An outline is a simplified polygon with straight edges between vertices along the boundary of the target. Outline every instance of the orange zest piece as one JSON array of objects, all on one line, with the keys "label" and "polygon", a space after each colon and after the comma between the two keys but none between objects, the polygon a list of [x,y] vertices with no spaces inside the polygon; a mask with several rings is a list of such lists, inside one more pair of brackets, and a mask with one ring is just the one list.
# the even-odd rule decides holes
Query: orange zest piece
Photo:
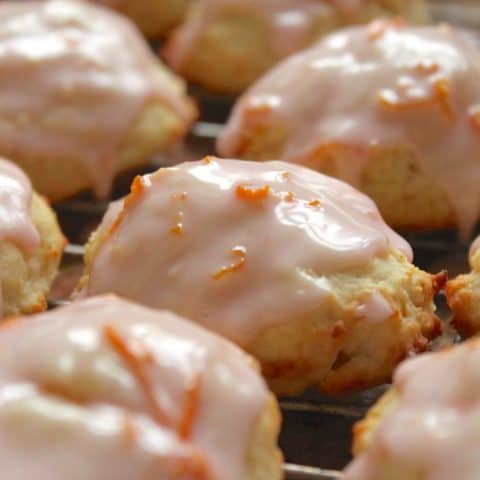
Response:
[{"label": "orange zest piece", "polygon": [[432,74],[437,72],[439,68],[438,64],[432,61],[425,61],[425,60],[418,63],[415,68],[419,73],[426,74]]},{"label": "orange zest piece", "polygon": [[141,176],[137,175],[134,179],[131,185],[130,192],[124,199],[123,207],[121,211],[110,228],[107,234],[107,237],[111,236],[121,223],[126,215],[127,208],[139,199],[143,193],[145,188],[143,180]]},{"label": "orange zest piece", "polygon": [[395,19],[373,21],[369,26],[367,32],[368,38],[373,41],[378,39],[383,36],[388,29],[393,28],[398,29],[404,27],[407,23],[401,18],[393,18]]},{"label": "orange zest piece", "polygon": [[284,195],[283,200],[287,202],[291,202],[295,201],[295,196],[292,192],[288,192]]},{"label": "orange zest piece", "polygon": [[180,223],[178,223],[170,228],[170,232],[176,235],[181,235],[183,232],[183,224],[179,222]]},{"label": "orange zest piece", "polygon": [[119,333],[113,325],[104,325],[104,334],[110,344],[122,359],[127,363],[138,382],[142,387],[151,410],[155,419],[159,424],[168,425],[168,418],[162,410],[157,402],[154,390],[145,367],[154,360],[147,351],[139,352],[128,344]]},{"label": "orange zest piece", "polygon": [[449,80],[444,78],[445,79],[439,79],[435,81],[434,86],[436,94],[436,97],[443,111],[449,119],[454,120],[456,116],[454,111],[451,106],[450,100],[451,94],[451,84]]},{"label": "orange zest piece", "polygon": [[202,163],[204,164],[208,164],[212,163],[212,158],[209,156],[207,156],[203,158]]},{"label": "orange zest piece", "polygon": [[316,199],[309,201],[308,204],[309,206],[314,207],[319,207],[321,204],[320,200]]},{"label": "orange zest piece", "polygon": [[182,440],[186,440],[190,437],[193,426],[198,413],[201,382],[201,377],[197,373],[187,387],[185,394],[186,398],[182,416],[178,428],[178,435]]},{"label": "orange zest piece", "polygon": [[454,121],[456,117],[455,112],[451,106],[450,101],[451,89],[451,85],[448,79],[437,79],[434,84],[434,96],[404,101],[397,101],[391,98],[389,91],[381,90],[379,91],[378,95],[381,106],[394,111],[403,111],[419,107],[437,104],[449,120]]},{"label": "orange zest piece", "polygon": [[193,478],[197,480],[213,480],[214,478],[209,470],[209,468],[204,454],[200,451],[194,451],[190,457],[182,458],[178,459],[178,463],[174,466],[173,478]]},{"label": "orange zest piece", "polygon": [[235,191],[237,196],[242,199],[247,200],[260,200],[266,198],[270,194],[270,188],[267,184],[262,187],[253,187],[240,185],[237,186]]},{"label": "orange zest piece", "polygon": [[184,229],[182,220],[183,218],[183,212],[179,212],[177,215],[177,222],[175,225],[170,228],[170,232],[174,234],[179,235],[183,234]]},{"label": "orange zest piece", "polygon": [[246,261],[246,251],[245,247],[236,247],[231,250],[233,255],[239,257],[237,261],[227,266],[222,267],[222,268],[212,275],[213,280],[217,280],[221,278],[225,275],[239,270],[243,267]]}]

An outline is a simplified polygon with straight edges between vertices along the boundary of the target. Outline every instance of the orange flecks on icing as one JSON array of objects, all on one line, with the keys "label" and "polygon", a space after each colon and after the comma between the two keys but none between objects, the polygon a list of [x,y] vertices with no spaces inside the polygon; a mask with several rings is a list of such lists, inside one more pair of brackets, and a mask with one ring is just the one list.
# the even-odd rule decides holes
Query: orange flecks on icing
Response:
[{"label": "orange flecks on icing", "polygon": [[175,479],[192,478],[196,480],[217,480],[210,471],[209,465],[205,456],[201,451],[197,450],[191,457],[177,460],[179,462],[174,466],[173,477]]},{"label": "orange flecks on icing", "polygon": [[183,223],[179,223],[181,222],[178,223],[170,228],[170,231],[172,234],[179,235],[183,234],[184,230]]},{"label": "orange flecks on icing", "polygon": [[261,187],[255,187],[244,185],[238,185],[235,190],[236,195],[240,198],[246,200],[260,200],[268,197],[270,192],[270,188],[267,184]]},{"label": "orange flecks on icing", "polygon": [[231,251],[234,256],[239,257],[237,261],[227,266],[222,267],[222,268],[212,275],[213,279],[217,280],[221,278],[227,274],[232,273],[239,270],[243,267],[246,262],[246,247],[238,246],[234,248]]},{"label": "orange flecks on icing", "polygon": [[202,163],[207,165],[212,163],[212,160],[210,156],[208,156],[203,158]]},{"label": "orange flecks on icing", "polygon": [[130,346],[128,341],[124,340],[117,330],[113,325],[106,325],[104,328],[104,334],[110,344],[128,365],[144,392],[148,403],[157,422],[164,425],[168,425],[169,421],[167,417],[157,402],[155,391],[146,368],[153,360],[152,356],[146,350],[140,351]]},{"label": "orange flecks on icing", "polygon": [[397,29],[404,27],[407,23],[401,18],[396,18],[392,19],[383,19],[375,21],[370,24],[367,29],[367,34],[369,39],[373,41],[378,39],[384,35],[388,29],[394,28]]},{"label": "orange flecks on icing", "polygon": [[176,223],[170,229],[171,234],[179,235],[183,234],[184,230],[183,219],[184,215],[182,211],[177,214]]},{"label": "orange flecks on icing", "polygon": [[451,96],[452,94],[452,86],[450,80],[445,78],[441,78],[436,80],[434,84],[437,99],[443,111],[448,118],[452,121],[454,121],[456,117],[456,114],[452,106]]},{"label": "orange flecks on icing", "polygon": [[427,74],[427,75],[435,73],[439,70],[439,64],[433,61],[422,60],[415,66],[415,70],[420,73],[423,74]]},{"label": "orange flecks on icing", "polygon": [[320,200],[316,199],[310,201],[309,200],[308,205],[312,207],[317,207],[321,206],[321,204]]},{"label": "orange flecks on icing", "polygon": [[469,108],[468,114],[470,121],[471,125],[473,126],[476,131],[480,132],[480,105],[475,105]]},{"label": "orange flecks on icing", "polygon": [[201,391],[201,377],[197,373],[187,387],[185,394],[185,401],[182,416],[178,428],[179,437],[183,440],[188,440],[194,425],[198,413],[199,403],[199,399]]},{"label": "orange flecks on icing", "polygon": [[181,201],[185,201],[187,199],[188,195],[188,193],[186,192],[180,192],[182,193],[174,194],[172,195],[172,199]]},{"label": "orange flecks on icing", "polygon": [[135,203],[140,199],[144,190],[144,181],[142,176],[138,175],[134,178],[130,188],[130,193],[125,197],[122,209],[109,229],[106,236],[108,237],[114,234],[114,233],[122,222],[126,214],[128,208]]},{"label": "orange flecks on icing", "polygon": [[287,202],[294,202],[296,198],[293,192],[286,192],[288,193],[284,194],[282,199]]},{"label": "orange flecks on icing", "polygon": [[379,104],[383,107],[395,111],[402,111],[437,104],[445,115],[450,121],[454,121],[456,116],[455,112],[451,105],[451,85],[449,80],[445,79],[437,79],[433,84],[433,95],[418,98],[400,99],[398,94],[394,90],[388,89],[381,89],[378,93]]}]

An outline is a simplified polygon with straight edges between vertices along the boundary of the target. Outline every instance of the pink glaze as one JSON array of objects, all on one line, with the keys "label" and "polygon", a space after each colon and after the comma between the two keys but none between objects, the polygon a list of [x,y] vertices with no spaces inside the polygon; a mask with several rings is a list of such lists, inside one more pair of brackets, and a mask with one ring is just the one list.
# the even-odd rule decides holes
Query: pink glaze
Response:
[{"label": "pink glaze", "polygon": [[240,99],[218,145],[223,156],[241,153],[246,134],[257,125],[286,125],[288,136],[282,155],[283,159],[306,164],[315,150],[343,145],[353,147],[358,153],[355,166],[349,159],[339,160],[341,177],[360,187],[363,168],[370,148],[405,145],[417,153],[421,166],[448,194],[463,234],[470,231],[480,214],[480,195],[478,189],[480,178],[480,60],[476,38],[472,34],[446,26],[430,27],[406,27],[398,22],[380,21],[365,27],[350,28],[330,36],[312,48],[292,57],[264,77]]},{"label": "pink glaze", "polygon": [[345,269],[366,266],[373,258],[386,256],[391,249],[398,249],[411,259],[411,247],[384,223],[372,201],[346,184],[299,166],[278,162],[257,163],[208,157],[203,161],[183,164],[137,179],[132,186],[133,193],[126,198],[123,212],[114,220],[120,206],[113,206],[100,228],[100,236],[107,236],[96,255],[89,273],[89,280],[80,295],[91,295],[111,291],[154,307],[170,309],[193,319],[245,347],[269,326],[306,315],[324,301],[330,290],[327,275],[338,273]]},{"label": "pink glaze", "polygon": [[159,70],[157,61],[133,25],[122,17],[103,8],[72,0],[50,0],[45,2],[24,1],[20,2],[4,1],[0,2],[0,126],[0,150],[11,156],[26,156],[33,159],[67,158],[84,164],[97,195],[105,195],[109,190],[116,167],[119,148],[148,102],[160,100],[188,122],[191,116],[190,105],[182,99]]},{"label": "pink glaze", "polygon": [[358,456],[346,470],[345,480],[386,480],[384,467],[385,462],[406,479],[439,480],[472,480],[480,478],[480,462],[478,452],[478,443],[480,420],[480,345],[477,339],[445,352],[424,355],[402,364],[395,375],[394,386],[399,397],[391,412],[386,414],[373,436],[371,443],[366,452]]},{"label": "pink glaze", "polygon": [[[0,245],[4,242],[11,242],[26,253],[29,254],[40,245],[40,236],[33,223],[30,210],[31,206],[32,192],[31,184],[23,172],[16,166],[0,158]],[[3,300],[1,282],[0,283],[0,319],[3,313]]]},{"label": "pink glaze", "polygon": [[356,310],[356,313],[359,318],[365,318],[370,321],[376,323],[380,323],[389,319],[394,313],[394,311],[391,306],[382,294],[378,292],[373,292],[365,299],[364,303],[358,306]]},{"label": "pink glaze", "polygon": [[0,461],[3,478],[11,480],[31,480],[33,471],[35,480],[100,480],[245,480],[246,455],[259,419],[266,406],[268,391],[263,381],[243,352],[224,340],[171,313],[154,311],[111,296],[91,298],[48,313],[13,321],[0,332]]}]

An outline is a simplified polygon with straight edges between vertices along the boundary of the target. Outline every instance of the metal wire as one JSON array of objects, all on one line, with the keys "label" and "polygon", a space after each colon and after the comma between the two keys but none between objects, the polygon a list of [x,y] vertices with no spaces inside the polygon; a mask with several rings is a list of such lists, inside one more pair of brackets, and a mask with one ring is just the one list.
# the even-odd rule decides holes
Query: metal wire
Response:
[{"label": "metal wire", "polygon": [[343,477],[342,473],[337,471],[331,470],[326,470],[313,467],[292,464],[284,464],[284,472],[288,480],[337,480]]}]

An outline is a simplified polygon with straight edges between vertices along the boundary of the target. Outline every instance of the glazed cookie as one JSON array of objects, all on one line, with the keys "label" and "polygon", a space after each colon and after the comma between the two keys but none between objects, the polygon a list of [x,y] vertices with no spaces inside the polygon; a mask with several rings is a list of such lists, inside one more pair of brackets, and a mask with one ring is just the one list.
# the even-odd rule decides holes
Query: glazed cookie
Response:
[{"label": "glazed cookie", "polygon": [[193,0],[90,0],[90,1],[108,6],[130,17],[137,25],[144,34],[149,37],[156,37],[164,35],[173,27],[180,23],[186,15],[189,6]]},{"label": "glazed cookie", "polygon": [[480,215],[480,169],[477,154],[480,148],[480,57],[477,38],[473,33],[443,26],[410,27],[399,21],[377,21],[368,26],[354,27],[333,34],[312,48],[290,58],[261,79],[238,102],[218,145],[221,155],[261,160],[280,158],[305,165],[347,181],[374,199],[388,224],[399,229],[438,229],[457,225],[464,236],[468,235]]},{"label": "glazed cookie", "polygon": [[424,0],[215,0],[197,0],[185,24],[178,28],[169,39],[165,52],[166,59],[174,69],[191,80],[211,90],[227,93],[239,93],[281,59],[306,47],[329,32],[345,25],[363,23],[380,16],[401,15],[414,22],[423,22],[428,18]]},{"label": "glazed cookie", "polygon": [[0,158],[0,316],[37,312],[46,309],[46,295],[57,272],[65,242],[54,213],[42,197],[33,192],[29,180],[19,168]]},{"label": "glazed cookie", "polygon": [[475,479],[480,477],[480,464],[478,454],[478,444],[480,409],[480,344],[478,340],[473,340],[461,345],[439,353],[425,355],[402,364],[395,375],[393,388],[375,405],[364,420],[357,424],[354,430],[354,447],[355,459],[345,472],[344,480],[430,480]]},{"label": "glazed cookie", "polygon": [[388,379],[394,366],[404,357],[427,349],[429,340],[439,333],[440,328],[432,299],[443,280],[442,276],[434,277],[412,266],[410,246],[385,225],[372,201],[346,184],[300,166],[279,162],[256,163],[207,157],[204,161],[183,164],[135,179],[130,195],[111,206],[101,225],[87,246],[85,274],[78,288],[80,297],[111,291],[153,307],[175,311],[232,340],[256,357],[272,387],[277,393],[298,393],[310,385],[318,385],[323,392],[335,392],[366,387]]},{"label": "glazed cookie", "polygon": [[46,1],[0,1],[0,152],[22,167],[30,177],[36,189],[54,202],[91,188],[100,196],[107,195],[116,172],[146,163],[152,156],[183,137],[195,116],[195,108],[185,95],[183,82],[172,75],[157,61],[135,27],[126,19],[104,8],[73,0],[50,0]]},{"label": "glazed cookie", "polygon": [[90,299],[33,317],[12,319],[0,332],[0,461],[5,479],[31,480],[33,470],[37,480],[64,480],[71,477],[80,480],[114,479],[122,480],[281,480],[282,458],[276,445],[280,420],[277,402],[269,391],[250,358],[232,344],[169,312],[154,311],[111,296]]}]

